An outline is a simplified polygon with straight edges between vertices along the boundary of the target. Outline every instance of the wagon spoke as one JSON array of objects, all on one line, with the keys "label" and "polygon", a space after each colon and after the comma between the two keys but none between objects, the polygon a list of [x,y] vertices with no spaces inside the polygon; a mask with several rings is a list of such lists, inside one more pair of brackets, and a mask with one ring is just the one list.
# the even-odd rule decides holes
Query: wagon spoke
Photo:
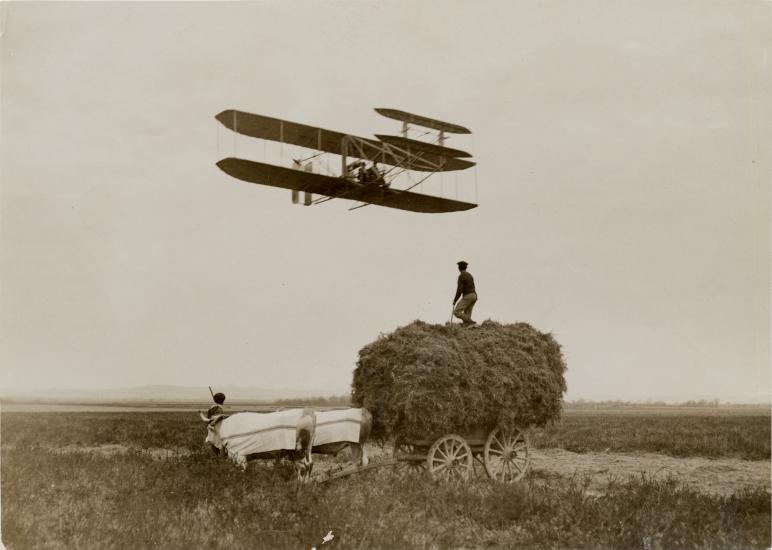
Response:
[{"label": "wagon spoke", "polygon": [[437,450],[441,455],[447,459],[448,459],[452,456],[452,452],[448,442],[443,442],[443,444],[439,446]]},{"label": "wagon spoke", "polygon": [[523,458],[513,458],[512,462],[514,466],[518,469],[518,473],[524,471],[525,465],[527,461]]},{"label": "wagon spoke", "polygon": [[449,434],[438,439],[431,445],[424,463],[427,470],[436,478],[453,479],[467,479],[472,469],[473,455],[471,449],[463,438],[454,434]]},{"label": "wagon spoke", "polygon": [[454,439],[451,443],[452,451],[452,458],[457,458],[463,450],[463,449]]},{"label": "wagon spoke", "polygon": [[[418,446],[404,442],[403,440],[398,438],[395,442],[393,456],[399,460],[400,455],[410,455],[423,454]],[[400,461],[406,471],[415,472],[426,468],[425,463],[412,460]]]},{"label": "wagon spoke", "polygon": [[514,426],[510,428],[495,428],[489,434],[484,447],[484,463],[486,471],[490,478],[505,482],[512,482],[521,478],[527,470],[529,464],[528,453],[528,442],[524,432]]},{"label": "wagon spoke", "polygon": [[506,477],[510,469],[508,461],[504,458],[503,458],[499,461],[498,466],[498,471],[501,473],[502,477]]},{"label": "wagon spoke", "polygon": [[446,458],[450,458],[452,455],[452,447],[449,442],[445,441],[438,447],[438,451],[442,453],[442,455],[446,457]]},{"label": "wagon spoke", "polygon": [[451,440],[447,441],[444,445],[446,450],[447,450],[447,454],[446,456],[451,459],[455,457],[456,454],[455,449],[455,442]]},{"label": "wagon spoke", "polygon": [[521,471],[517,466],[514,461],[510,460],[509,464],[510,468],[510,479],[514,479],[518,477]]}]

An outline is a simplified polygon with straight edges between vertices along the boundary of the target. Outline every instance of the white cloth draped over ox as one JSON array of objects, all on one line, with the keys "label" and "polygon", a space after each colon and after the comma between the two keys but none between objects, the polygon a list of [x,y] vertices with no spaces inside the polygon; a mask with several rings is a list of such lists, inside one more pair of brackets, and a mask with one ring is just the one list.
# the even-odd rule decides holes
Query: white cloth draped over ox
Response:
[{"label": "white cloth draped over ox", "polygon": [[360,440],[360,435],[361,427],[364,421],[364,414],[363,409],[345,409],[341,410],[316,411],[316,429],[313,446],[339,442],[347,442],[358,443]]},{"label": "white cloth draped over ox", "polygon": [[209,427],[207,441],[219,448],[225,447],[229,454],[244,456],[252,454],[282,450],[295,450],[299,423],[304,411],[300,408],[271,413],[258,413],[246,412],[235,414],[223,420],[213,427]]}]

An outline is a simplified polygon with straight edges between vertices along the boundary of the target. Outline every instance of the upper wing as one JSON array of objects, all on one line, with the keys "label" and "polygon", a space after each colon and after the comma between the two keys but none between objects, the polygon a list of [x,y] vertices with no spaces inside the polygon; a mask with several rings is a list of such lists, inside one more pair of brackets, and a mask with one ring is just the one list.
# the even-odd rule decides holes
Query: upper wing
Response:
[{"label": "upper wing", "polygon": [[436,130],[450,133],[465,134],[471,134],[470,130],[462,126],[433,119],[426,117],[405,112],[400,110],[384,108],[377,108],[374,110],[383,116],[397,120]]},{"label": "upper wing", "polygon": [[378,187],[374,185],[363,185],[340,178],[311,173],[237,158],[230,157],[217,162],[218,167],[233,177],[249,182],[283,188],[299,190],[326,196],[360,201],[393,208],[417,212],[437,213],[467,210],[477,206],[474,204],[415,193]]},{"label": "upper wing", "polygon": [[[343,153],[342,148],[343,139],[346,135],[342,133],[261,115],[254,114],[236,110],[225,110],[214,117],[228,128],[241,134],[257,138],[271,140],[341,155]],[[379,141],[363,138],[356,138],[369,143],[372,147],[379,147]]]},{"label": "upper wing", "polygon": [[214,117],[228,128],[238,133],[261,139],[266,139],[318,150],[340,155],[344,155],[344,139],[349,137],[346,155],[417,171],[449,171],[460,170],[474,166],[474,162],[453,158],[448,158],[428,152],[406,156],[388,150],[381,141],[350,135],[266,116],[234,110],[225,110]]},{"label": "upper wing", "polygon": [[464,151],[421,141],[411,139],[400,136],[376,134],[376,137],[381,141],[407,150],[413,152],[428,153],[440,157],[471,157],[472,155]]}]

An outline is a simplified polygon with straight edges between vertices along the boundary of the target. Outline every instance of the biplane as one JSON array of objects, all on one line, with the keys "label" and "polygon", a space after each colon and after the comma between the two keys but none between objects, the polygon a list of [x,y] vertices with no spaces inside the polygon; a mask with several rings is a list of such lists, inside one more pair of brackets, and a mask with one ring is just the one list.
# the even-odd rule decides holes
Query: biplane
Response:
[{"label": "biplane", "polygon": [[[308,206],[334,199],[344,199],[363,203],[350,209],[360,208],[369,204],[422,213],[442,213],[468,210],[478,206],[473,203],[410,191],[433,174],[467,169],[475,165],[467,152],[445,146],[446,134],[467,134],[472,133],[465,127],[393,109],[379,109],[375,112],[402,123],[401,135],[376,134],[375,139],[361,137],[270,117],[231,109],[220,112],[215,118],[227,128],[241,135],[296,146],[315,151],[308,159],[294,159],[292,168],[234,157],[223,158],[216,165],[232,177],[248,182],[292,190],[293,203],[299,203],[300,192],[304,194],[304,204]],[[309,159],[324,154],[340,156],[340,170],[329,175],[313,172]],[[436,131],[435,141],[418,140],[407,136],[411,124]],[[396,177],[406,172],[418,174],[418,182],[412,182],[407,188],[401,189],[391,186]]]}]

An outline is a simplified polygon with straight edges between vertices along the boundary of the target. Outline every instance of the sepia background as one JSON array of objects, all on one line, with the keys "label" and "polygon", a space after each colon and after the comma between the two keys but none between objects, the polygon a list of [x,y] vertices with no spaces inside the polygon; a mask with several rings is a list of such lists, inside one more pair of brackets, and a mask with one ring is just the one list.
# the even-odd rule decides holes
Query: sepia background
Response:
[{"label": "sepia background", "polygon": [[[449,317],[459,259],[468,261],[480,294],[474,317],[509,323],[523,321],[554,334],[567,356],[568,399],[767,400],[770,391],[769,208],[770,145],[769,4],[764,2],[595,3],[299,2],[291,3],[3,3],[0,7],[2,37],[0,383],[6,395],[72,388],[95,389],[150,385],[234,385],[346,393],[359,347],[413,319],[445,324]],[[440,181],[441,193],[476,193],[480,207],[462,214],[424,215],[374,207],[348,212],[349,202],[335,201],[311,208],[292,205],[288,192],[239,182],[218,170],[216,160],[251,148],[248,137],[235,139],[213,119],[223,109],[234,108],[364,136],[398,130],[398,124],[378,116],[373,107],[392,107],[464,125],[474,132],[447,143],[472,152],[478,165],[467,179]]]}]

